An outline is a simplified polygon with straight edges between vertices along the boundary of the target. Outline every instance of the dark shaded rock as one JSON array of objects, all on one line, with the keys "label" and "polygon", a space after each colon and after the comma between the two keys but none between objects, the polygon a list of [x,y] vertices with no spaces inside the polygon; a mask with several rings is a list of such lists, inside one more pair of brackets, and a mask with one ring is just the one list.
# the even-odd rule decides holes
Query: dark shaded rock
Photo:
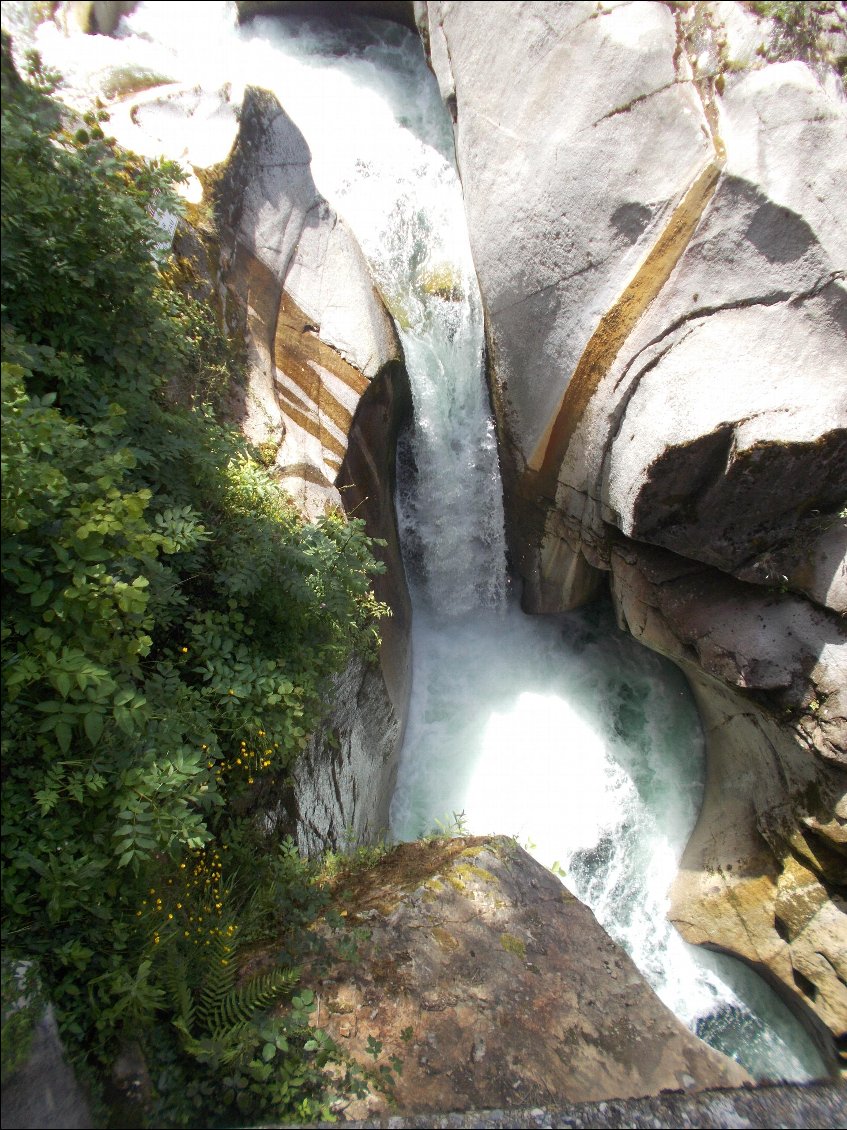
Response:
[{"label": "dark shaded rock", "polygon": [[237,0],[239,22],[244,23],[258,16],[293,15],[324,19],[343,24],[357,17],[374,17],[399,23],[415,31],[414,4],[409,0],[256,0]]},{"label": "dark shaded rock", "polygon": [[52,1010],[48,1008],[35,1027],[31,1051],[25,1063],[3,1082],[2,1117],[3,1127],[9,1130],[24,1130],[31,1127],[40,1130],[88,1130],[95,1125],[88,1100],[66,1059]]}]

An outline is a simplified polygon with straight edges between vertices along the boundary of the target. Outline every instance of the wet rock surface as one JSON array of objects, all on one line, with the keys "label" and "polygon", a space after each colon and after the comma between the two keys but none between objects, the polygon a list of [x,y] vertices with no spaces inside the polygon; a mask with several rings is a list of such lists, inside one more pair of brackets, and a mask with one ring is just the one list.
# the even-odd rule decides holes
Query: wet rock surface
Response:
[{"label": "wet rock surface", "polygon": [[766,603],[759,589],[662,551],[628,542],[611,551],[612,587],[621,622],[635,638],[676,661],[685,671],[697,701],[710,753],[704,802],[673,887],[671,917],[687,941],[726,948],[779,980],[786,994],[796,994],[840,1039],[847,1031],[847,919],[843,894],[847,868],[845,845],[845,747],[847,743],[847,637],[839,617],[789,593],[773,593]]}]

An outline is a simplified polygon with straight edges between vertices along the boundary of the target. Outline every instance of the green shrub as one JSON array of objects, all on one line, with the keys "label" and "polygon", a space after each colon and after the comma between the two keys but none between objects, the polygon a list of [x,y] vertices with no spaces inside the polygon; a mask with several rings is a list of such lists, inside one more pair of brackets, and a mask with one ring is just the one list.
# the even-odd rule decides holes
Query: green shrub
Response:
[{"label": "green shrub", "polygon": [[[302,999],[264,1040],[270,1001],[290,996],[309,918],[318,910],[310,867],[288,846],[265,842],[253,815],[264,797],[279,797],[293,762],[319,719],[327,677],[343,665],[352,649],[372,646],[383,609],[372,596],[370,578],[378,568],[362,524],[333,515],[307,526],[260,465],[257,455],[202,397],[239,376],[211,311],[179,291],[155,254],[159,237],[150,209],[179,207],[172,193],[178,170],[123,153],[104,135],[97,114],[71,126],[44,90],[49,78],[34,64],[34,85],[18,80],[4,45],[2,131],[2,575],[4,944],[10,955],[32,961],[74,1055],[103,1072],[127,1039],[140,1041],[150,1058],[163,1108],[183,1101],[193,1069],[192,1104],[174,1122],[229,1105],[268,1115],[320,1110],[321,1062],[330,1052],[314,1034],[306,1038]],[[230,1025],[209,1021],[210,971],[235,958],[245,925],[285,940],[286,962],[258,987],[227,987]],[[209,1040],[222,1042],[250,1085],[222,1091]],[[173,404],[168,388],[193,387],[192,406]],[[222,878],[222,852],[234,863]],[[280,1072],[265,1071],[280,1054]]]}]

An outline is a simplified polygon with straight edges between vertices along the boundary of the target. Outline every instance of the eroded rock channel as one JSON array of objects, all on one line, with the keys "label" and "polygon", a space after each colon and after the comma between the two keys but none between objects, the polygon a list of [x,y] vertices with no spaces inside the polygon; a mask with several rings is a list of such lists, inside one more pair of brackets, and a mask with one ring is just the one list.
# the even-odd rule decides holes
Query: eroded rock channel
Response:
[{"label": "eroded rock channel", "polygon": [[[642,974],[578,899],[511,840],[475,837],[404,845],[353,891],[344,909],[364,932],[359,959],[325,973],[317,1018],[364,1063],[375,1048],[402,1061],[394,1098],[407,1111],[602,1099],[739,1084],[752,1076],[808,1078],[833,1070],[847,1034],[847,768],[846,498],[847,494],[846,235],[838,194],[847,168],[845,101],[825,54],[844,47],[837,25],[813,58],[780,58],[775,30],[740,5],[400,4],[407,25],[263,18],[225,31],[251,82],[213,91],[233,148],[225,162],[194,163],[220,218],[219,261],[200,264],[248,341],[250,372],[243,423],[306,514],[341,505],[387,543],[378,596],[393,607],[377,667],[356,661],[337,682],[325,729],[313,738],[292,785],[302,849],[371,842],[387,830],[410,840],[441,822],[457,831],[517,834],[583,898],[625,947],[649,954]],[[722,1050],[709,1050],[660,1003],[697,996],[670,963],[680,938],[744,959],[775,988],[794,1019],[764,1021],[739,980],[721,997],[714,966],[686,1023]],[[573,614],[607,592],[618,628],[677,666],[638,654],[601,606]],[[194,93],[160,93],[167,115],[197,117]],[[154,124],[157,94],[148,92],[129,119]],[[745,1046],[761,1039],[763,1050],[743,1068]],[[377,1099],[347,1117],[382,1111]]]}]

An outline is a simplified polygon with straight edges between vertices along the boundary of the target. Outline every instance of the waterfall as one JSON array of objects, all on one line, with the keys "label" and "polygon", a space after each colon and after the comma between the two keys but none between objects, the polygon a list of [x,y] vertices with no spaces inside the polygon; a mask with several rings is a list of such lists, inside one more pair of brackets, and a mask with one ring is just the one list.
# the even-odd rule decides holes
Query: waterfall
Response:
[{"label": "waterfall", "polygon": [[[749,970],[686,945],[667,922],[668,891],[702,800],[703,741],[690,693],[677,670],[617,632],[608,607],[548,618],[524,618],[508,593],[501,492],[495,438],[483,373],[483,319],[465,228],[461,191],[453,160],[451,126],[415,35],[395,25],[363,22],[353,37],[300,22],[259,19],[239,31],[230,5],[141,5],[119,41],[98,39],[95,62],[75,54],[70,75],[82,101],[102,80],[104,53],[113,50],[123,66],[142,66],[197,94],[197,108],[190,131],[159,110],[161,143],[215,160],[227,153],[237,127],[233,111],[246,80],[274,91],[310,144],[317,187],[353,228],[400,333],[413,393],[415,423],[400,445],[398,517],[414,608],[412,700],[390,826],[396,838],[413,838],[440,826],[512,834],[591,906],[603,927],[624,946],[665,1003],[693,1028],[760,1077],[802,1079],[824,1074],[822,1062],[790,1012]],[[67,70],[61,37],[47,29],[40,45],[48,62]]]}]

